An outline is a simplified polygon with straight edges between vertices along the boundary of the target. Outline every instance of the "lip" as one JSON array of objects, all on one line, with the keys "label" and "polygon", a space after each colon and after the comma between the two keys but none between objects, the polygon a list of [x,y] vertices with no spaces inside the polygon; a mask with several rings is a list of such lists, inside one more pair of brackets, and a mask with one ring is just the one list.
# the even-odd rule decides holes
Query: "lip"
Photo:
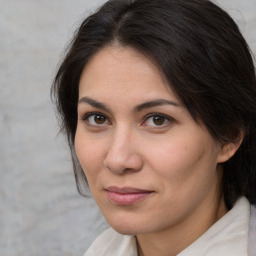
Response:
[{"label": "lip", "polygon": [[121,188],[112,186],[113,187],[108,187],[106,190],[108,199],[113,203],[116,205],[132,205],[137,203],[145,199],[153,193],[154,191],[145,190],[136,188],[126,187]]}]

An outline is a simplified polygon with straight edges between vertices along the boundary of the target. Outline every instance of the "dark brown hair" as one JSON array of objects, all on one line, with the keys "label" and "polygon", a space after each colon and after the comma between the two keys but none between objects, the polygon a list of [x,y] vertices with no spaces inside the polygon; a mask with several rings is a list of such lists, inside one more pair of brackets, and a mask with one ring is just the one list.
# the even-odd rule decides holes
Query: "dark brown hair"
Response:
[{"label": "dark brown hair", "polygon": [[221,141],[229,141],[234,142],[241,131],[245,134],[243,142],[235,155],[224,164],[223,181],[223,192],[227,207],[231,208],[239,196],[246,196],[252,203],[256,203],[256,89],[255,71],[252,58],[246,42],[235,23],[226,12],[208,0],[112,0],[105,3],[98,11],[86,18],[77,31],[63,60],[56,75],[52,88],[52,94],[55,101],[60,118],[62,131],[66,134],[72,155],[78,189],[83,195],[83,188],[86,183],[86,178],[77,160],[74,150],[74,140],[77,123],[78,84],[83,68],[91,57],[105,46],[117,42],[122,45],[132,47],[152,58],[169,81],[172,89],[196,121],[202,121],[214,139]]}]

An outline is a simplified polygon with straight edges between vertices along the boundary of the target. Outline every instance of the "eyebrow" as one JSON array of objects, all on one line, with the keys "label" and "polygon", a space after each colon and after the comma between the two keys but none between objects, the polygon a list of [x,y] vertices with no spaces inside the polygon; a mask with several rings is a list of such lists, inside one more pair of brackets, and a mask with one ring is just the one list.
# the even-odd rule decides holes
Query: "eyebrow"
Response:
[{"label": "eyebrow", "polygon": [[176,107],[180,107],[180,104],[177,103],[169,100],[161,99],[155,99],[157,100],[153,100],[145,102],[135,107],[135,111],[138,112],[144,110],[142,109],[150,108],[158,106],[167,105],[171,105]]},{"label": "eyebrow", "polygon": [[106,111],[111,112],[109,108],[104,104],[95,100],[92,99],[88,97],[84,97],[80,99],[79,99],[78,103],[80,104],[81,103],[86,103],[92,106],[93,107],[100,109],[102,109]]},{"label": "eyebrow", "polygon": [[[168,100],[164,99],[154,99],[156,100],[151,100],[138,105],[134,107],[135,112],[139,112],[145,109],[154,107],[159,106],[165,105],[169,105],[177,107],[180,107],[181,105],[173,101]],[[112,111],[104,104],[88,97],[83,97],[78,101],[79,105],[81,103],[86,103],[96,108],[100,109],[110,112]]]}]

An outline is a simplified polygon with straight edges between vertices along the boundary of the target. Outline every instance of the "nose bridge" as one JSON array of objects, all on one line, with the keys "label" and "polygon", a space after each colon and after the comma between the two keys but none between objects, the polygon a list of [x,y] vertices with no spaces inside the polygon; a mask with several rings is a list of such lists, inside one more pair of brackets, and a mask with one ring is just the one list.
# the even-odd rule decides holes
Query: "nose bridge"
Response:
[{"label": "nose bridge", "polygon": [[127,151],[129,148],[128,142],[129,140],[131,141],[132,134],[131,129],[129,129],[127,125],[120,125],[119,127],[118,125],[112,135],[112,139],[110,149],[115,150],[123,150]]},{"label": "nose bridge", "polygon": [[111,171],[116,173],[121,174],[126,170],[133,171],[138,171],[141,167],[142,163],[142,159],[137,151],[138,149],[136,145],[136,131],[127,125],[123,124],[122,125],[116,126],[113,130],[110,142],[109,141],[109,146],[104,163],[105,167]]}]

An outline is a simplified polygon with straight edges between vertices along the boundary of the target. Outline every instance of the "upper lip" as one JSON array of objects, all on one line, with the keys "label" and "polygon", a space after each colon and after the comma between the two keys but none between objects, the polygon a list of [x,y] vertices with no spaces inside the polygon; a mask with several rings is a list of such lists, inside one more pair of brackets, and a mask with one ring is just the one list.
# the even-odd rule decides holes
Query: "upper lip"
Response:
[{"label": "upper lip", "polygon": [[153,191],[136,188],[130,187],[122,187],[122,188],[114,186],[112,186],[105,189],[107,190],[107,191],[121,194],[138,193],[148,193],[153,192]]}]

